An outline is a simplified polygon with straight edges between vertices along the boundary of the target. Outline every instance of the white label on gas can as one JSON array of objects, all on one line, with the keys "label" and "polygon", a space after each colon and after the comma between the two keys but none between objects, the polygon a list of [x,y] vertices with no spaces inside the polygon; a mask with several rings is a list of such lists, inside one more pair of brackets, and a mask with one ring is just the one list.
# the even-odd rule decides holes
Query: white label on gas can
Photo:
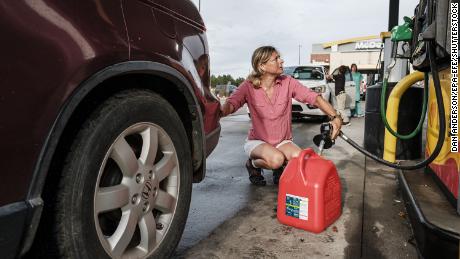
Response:
[{"label": "white label on gas can", "polygon": [[308,220],[308,198],[289,194],[286,194],[286,210],[285,214],[288,216],[294,217],[303,220]]}]

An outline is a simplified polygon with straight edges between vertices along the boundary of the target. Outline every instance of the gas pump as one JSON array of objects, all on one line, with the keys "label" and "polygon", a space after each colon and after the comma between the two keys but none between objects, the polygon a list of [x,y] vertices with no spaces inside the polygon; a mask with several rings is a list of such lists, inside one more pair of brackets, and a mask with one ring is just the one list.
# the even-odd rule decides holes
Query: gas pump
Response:
[{"label": "gas pump", "polygon": [[[392,41],[391,54],[384,54],[392,57],[392,61],[385,59],[386,67],[383,85],[383,90],[390,80],[398,81],[391,94],[386,109],[385,104],[385,93],[382,89],[381,102],[381,116],[385,124],[385,135],[383,159],[361,147],[341,132],[339,136],[344,140],[366,156],[382,164],[399,169],[398,176],[406,202],[406,207],[408,211],[420,256],[424,258],[460,258],[460,153],[450,151],[451,130],[448,128],[450,116],[445,112],[450,110],[451,80],[450,61],[451,51],[451,0],[421,0],[415,11],[415,15],[413,19],[405,17],[403,25],[399,26],[392,31]],[[425,81],[424,92],[423,111],[419,122],[412,133],[405,135],[400,134],[396,128],[399,100],[406,89],[416,82]],[[397,162],[394,155],[396,148],[396,138],[405,139],[413,137],[422,127],[425,114],[427,110],[427,127],[426,134],[425,159],[417,163],[410,161]],[[413,68],[418,71],[398,79],[399,72],[404,71],[404,59],[409,59]],[[327,148],[325,137],[321,133],[314,142],[322,148]]]},{"label": "gas pump", "polygon": [[[438,42],[445,43],[448,41],[442,39],[438,41],[434,35],[433,28],[439,27],[445,31],[437,34],[441,35],[445,37],[446,32],[446,28],[440,26],[433,20],[435,16],[432,13],[435,8],[432,1],[428,1],[422,0],[417,9],[417,15],[415,16],[414,31],[419,33],[416,40],[412,43],[412,48],[411,61],[415,63],[414,68],[419,69],[426,72],[431,71],[432,80],[430,89],[434,89],[436,102],[437,113],[439,120],[437,124],[439,130],[437,130],[435,146],[428,157],[424,161],[411,165],[401,165],[392,161],[384,160],[365,150],[341,132],[339,136],[347,142],[365,155],[381,163],[393,168],[405,170],[413,170],[422,168],[431,163],[439,154],[444,145],[446,133],[446,117],[444,100],[441,87],[438,64],[441,64],[441,68],[445,69],[446,65],[445,63],[447,55],[447,45],[441,47]],[[446,7],[448,0],[436,2],[441,8],[437,8],[439,20],[441,24],[446,24],[445,17],[447,13],[438,13]],[[398,55],[395,50],[394,59],[386,69],[384,79],[384,87],[390,75],[392,70],[397,62]],[[401,79],[400,87],[405,87],[418,81],[411,79],[415,75],[408,75],[406,79]],[[401,138],[406,138],[411,136],[402,136],[395,132],[387,122],[386,127],[391,134]],[[411,40],[406,34],[403,38],[396,38],[395,42]],[[404,27],[406,29],[412,24],[407,17]],[[419,130],[423,120],[424,114],[423,113],[420,122],[415,131]],[[386,114],[382,112],[383,121],[386,121]],[[428,76],[426,73],[424,81],[428,84]],[[382,107],[384,111],[385,106],[383,101]],[[395,33],[395,38],[400,34]],[[397,49],[397,46],[392,49]],[[381,94],[384,96],[385,92]]]}]

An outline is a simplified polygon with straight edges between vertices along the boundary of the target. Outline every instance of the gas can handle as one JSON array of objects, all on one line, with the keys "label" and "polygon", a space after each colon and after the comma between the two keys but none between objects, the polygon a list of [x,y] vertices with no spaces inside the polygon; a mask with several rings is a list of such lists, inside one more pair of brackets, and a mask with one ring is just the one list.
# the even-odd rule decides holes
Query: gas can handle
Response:
[{"label": "gas can handle", "polygon": [[310,157],[317,156],[317,155],[312,148],[308,148],[306,149],[301,151],[298,158],[300,159],[298,171],[302,173],[303,176],[303,170],[305,161],[309,159],[305,159],[305,157],[309,158]]}]

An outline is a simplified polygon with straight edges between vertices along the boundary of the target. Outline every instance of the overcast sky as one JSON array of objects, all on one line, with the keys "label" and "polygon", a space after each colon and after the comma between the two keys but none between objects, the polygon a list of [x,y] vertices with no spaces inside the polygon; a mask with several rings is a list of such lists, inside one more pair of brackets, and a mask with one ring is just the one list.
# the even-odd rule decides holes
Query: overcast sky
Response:
[{"label": "overcast sky", "polygon": [[[235,77],[246,77],[250,70],[250,59],[254,49],[263,45],[273,45],[280,51],[286,66],[298,64],[299,54],[299,45],[301,45],[300,52],[301,63],[308,63],[310,59],[311,47],[313,43],[322,43],[356,37],[375,35],[388,30],[388,18],[389,0],[201,0],[201,13],[206,25],[211,63],[211,73],[215,75],[229,74]],[[400,0],[399,20],[401,25],[403,16],[412,16],[418,0]],[[199,0],[191,0],[198,6]]]}]

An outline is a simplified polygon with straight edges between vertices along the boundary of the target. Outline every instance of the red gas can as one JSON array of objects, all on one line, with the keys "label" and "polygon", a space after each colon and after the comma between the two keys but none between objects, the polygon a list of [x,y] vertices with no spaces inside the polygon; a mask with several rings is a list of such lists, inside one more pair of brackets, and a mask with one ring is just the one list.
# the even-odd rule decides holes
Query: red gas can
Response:
[{"label": "red gas can", "polygon": [[317,233],[321,232],[341,216],[341,185],[336,168],[332,162],[319,156],[310,148],[302,151],[298,158],[291,160],[287,165],[280,179],[279,186],[278,199],[277,218],[281,223],[303,229],[312,232]]}]

